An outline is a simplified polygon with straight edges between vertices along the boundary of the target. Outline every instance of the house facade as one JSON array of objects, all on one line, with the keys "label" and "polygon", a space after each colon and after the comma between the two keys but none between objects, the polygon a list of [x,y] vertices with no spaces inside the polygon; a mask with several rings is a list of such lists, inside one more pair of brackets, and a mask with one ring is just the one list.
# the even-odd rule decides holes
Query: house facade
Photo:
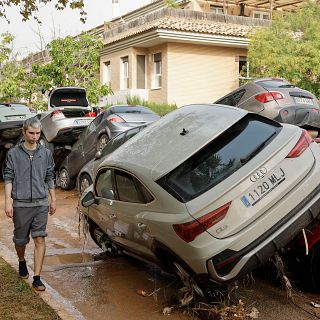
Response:
[{"label": "house facade", "polygon": [[[174,103],[178,106],[191,103],[212,102],[239,86],[240,69],[246,64],[247,49],[249,41],[248,36],[253,29],[259,27],[266,27],[270,25],[270,17],[276,5],[283,9],[284,0],[270,0],[262,3],[254,0],[234,1],[210,1],[204,0],[176,1],[179,5],[179,9],[168,8],[163,0],[159,0],[151,3],[126,15],[113,20],[104,26],[103,38],[105,46],[100,55],[100,81],[110,85],[114,94],[103,98],[101,105],[126,102],[126,96],[138,96],[142,99],[162,103]],[[295,8],[291,0],[291,9]]]}]

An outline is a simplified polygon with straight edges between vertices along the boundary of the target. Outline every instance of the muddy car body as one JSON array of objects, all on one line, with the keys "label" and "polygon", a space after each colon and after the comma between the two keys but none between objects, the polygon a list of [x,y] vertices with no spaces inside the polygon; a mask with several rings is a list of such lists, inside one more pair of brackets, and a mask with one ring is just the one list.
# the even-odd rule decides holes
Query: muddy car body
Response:
[{"label": "muddy car body", "polygon": [[294,124],[307,129],[311,129],[320,130],[320,105],[315,95],[308,91],[300,88],[283,79],[271,78],[260,78],[247,83],[216,101],[215,103],[233,106],[244,109],[248,111],[257,113],[274,120],[284,123]]},{"label": "muddy car body", "polygon": [[23,123],[26,119],[34,116],[35,115],[28,106],[20,104],[0,104],[0,148],[4,147],[7,143],[8,147],[12,146],[20,136]]},{"label": "muddy car body", "polygon": [[225,284],[234,280],[268,260],[276,251],[285,246],[305,227],[318,216],[320,207],[320,189],[319,185],[320,163],[320,149],[306,131],[296,126],[279,123],[258,115],[236,108],[218,105],[189,105],[170,113],[144,130],[143,134],[138,135],[119,148],[100,164],[92,186],[87,189],[82,198],[82,210],[88,218],[92,237],[101,246],[111,247],[115,245],[131,255],[157,262],[175,272],[183,282],[191,284],[197,291],[204,292],[208,283]]}]

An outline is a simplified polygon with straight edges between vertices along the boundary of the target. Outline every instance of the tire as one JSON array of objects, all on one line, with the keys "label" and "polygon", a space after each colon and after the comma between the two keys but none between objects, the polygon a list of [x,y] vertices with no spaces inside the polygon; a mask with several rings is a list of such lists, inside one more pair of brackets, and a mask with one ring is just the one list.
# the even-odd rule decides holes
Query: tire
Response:
[{"label": "tire", "polygon": [[103,251],[107,251],[109,249],[107,248],[112,248],[111,242],[109,238],[93,221],[89,219],[88,221],[89,225],[89,232],[92,239]]},{"label": "tire", "polygon": [[59,175],[59,182],[61,189],[65,190],[69,190],[74,188],[75,187],[75,183],[74,179],[71,178],[67,170],[67,169],[64,168],[60,170]]},{"label": "tire", "polygon": [[85,189],[93,183],[91,178],[88,174],[84,174],[80,176],[79,181],[79,189],[81,195]]},{"label": "tire", "polygon": [[174,259],[170,262],[172,263],[172,268],[174,272],[177,277],[185,287],[187,287],[195,291],[199,296],[204,297],[204,293],[201,287],[199,286],[191,272],[184,266],[179,262]]},{"label": "tire", "polygon": [[97,152],[101,152],[109,140],[109,138],[107,134],[102,134],[99,139],[96,147]]},{"label": "tire", "polygon": [[[192,270],[181,261],[179,259],[172,256],[168,258],[168,254],[162,252],[159,257],[161,259],[164,266],[169,272],[174,273],[183,286],[189,288],[198,295],[201,299],[203,299],[208,303],[214,303],[221,302],[227,298],[228,294],[228,286],[214,283],[207,277],[201,279],[196,276]],[[164,262],[163,259],[167,259]]]}]

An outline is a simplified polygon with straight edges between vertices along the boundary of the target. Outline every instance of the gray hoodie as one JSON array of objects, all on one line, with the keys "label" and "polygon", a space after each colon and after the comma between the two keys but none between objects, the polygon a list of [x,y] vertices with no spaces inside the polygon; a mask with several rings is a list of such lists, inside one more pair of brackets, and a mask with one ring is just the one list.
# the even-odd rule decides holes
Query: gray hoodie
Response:
[{"label": "gray hoodie", "polygon": [[38,145],[32,158],[28,152],[27,152],[21,144],[14,147],[7,152],[5,167],[3,176],[5,183],[12,182],[12,196],[13,200],[28,202],[31,202],[48,199],[48,189],[54,189],[54,163],[51,151],[39,144]]}]

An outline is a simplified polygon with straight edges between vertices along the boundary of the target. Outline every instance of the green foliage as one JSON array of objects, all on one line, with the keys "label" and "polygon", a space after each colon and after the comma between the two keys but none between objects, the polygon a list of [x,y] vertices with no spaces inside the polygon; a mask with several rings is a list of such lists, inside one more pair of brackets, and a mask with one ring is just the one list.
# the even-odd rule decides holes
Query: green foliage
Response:
[{"label": "green foliage", "polygon": [[49,3],[54,3],[56,10],[62,10],[68,7],[72,9],[76,9],[80,10],[80,20],[85,23],[86,17],[86,13],[84,10],[84,0],[16,0],[12,1],[8,0],[0,1],[0,18],[2,17],[6,18],[6,12],[9,7],[18,7],[23,21],[27,21],[32,17],[36,20],[40,22],[37,16],[37,12],[40,7],[45,5]]},{"label": "green foliage", "polygon": [[7,33],[2,33],[0,36],[0,65],[5,61],[9,59],[9,55],[10,55],[12,51],[10,45],[11,47],[12,42],[14,39],[14,38],[10,33],[6,32]]},{"label": "green foliage", "polygon": [[21,79],[24,71],[20,64],[13,60],[14,61],[7,61],[3,63],[0,69],[0,101],[5,102],[18,102],[22,96],[22,92],[20,84]]},{"label": "green foliage", "polygon": [[136,96],[128,96],[127,99],[127,104],[136,105],[141,105],[145,106],[149,108],[161,116],[162,116],[178,108],[177,107],[175,104],[164,104],[166,103],[161,104],[149,101],[147,101],[143,100]]},{"label": "green foliage", "polygon": [[320,5],[314,2],[310,2],[300,9],[295,12],[289,13],[285,15],[275,15],[271,28],[259,29],[251,35],[248,56],[250,63],[250,76],[257,77],[277,77],[284,78],[296,85],[310,91],[319,96],[320,94],[320,26],[319,22],[320,10]]},{"label": "green foliage", "polygon": [[39,76],[41,74],[43,78],[41,82],[42,84],[42,91],[46,91],[49,87],[70,86],[77,86],[86,88],[89,101],[94,104],[98,102],[100,97],[112,93],[111,88],[105,85],[101,85],[99,79],[99,56],[100,50],[104,45],[98,36],[86,33],[83,33],[76,37],[69,36],[63,39],[57,39],[52,41],[48,47],[51,59],[51,62],[42,66],[35,66],[33,72]]},{"label": "green foliage", "polygon": [[164,4],[165,3],[167,7],[171,8],[175,8],[176,9],[180,7],[178,3],[177,4],[176,0],[164,0]]}]

